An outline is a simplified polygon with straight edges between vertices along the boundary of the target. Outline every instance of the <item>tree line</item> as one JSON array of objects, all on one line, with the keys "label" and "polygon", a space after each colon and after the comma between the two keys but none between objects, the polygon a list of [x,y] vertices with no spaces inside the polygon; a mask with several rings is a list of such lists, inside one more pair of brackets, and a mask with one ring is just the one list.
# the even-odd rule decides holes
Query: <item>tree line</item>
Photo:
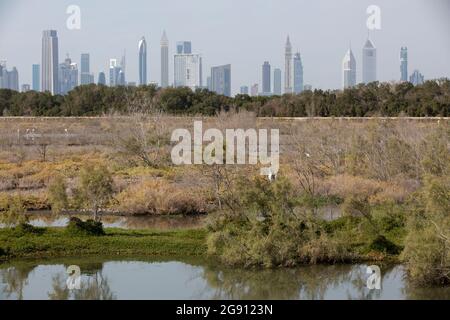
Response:
[{"label": "tree line", "polygon": [[239,94],[234,97],[228,97],[203,89],[193,91],[186,87],[176,88],[159,88],[153,85],[135,87],[127,86],[110,87],[94,84],[79,86],[64,96],[42,92],[30,91],[21,93],[7,89],[0,89],[0,115],[7,116],[97,116],[112,112],[124,114],[130,111],[130,106],[156,110],[175,115],[212,115],[232,109],[253,111],[259,116],[298,117],[319,116],[324,117],[343,116],[356,117],[379,116],[410,116],[415,117],[438,116],[450,116],[450,79],[439,79],[427,81],[422,85],[414,86],[408,82],[394,84],[375,82],[366,85],[360,84],[353,88],[343,90],[322,90],[306,91],[296,95],[287,94],[280,96],[252,96]]}]

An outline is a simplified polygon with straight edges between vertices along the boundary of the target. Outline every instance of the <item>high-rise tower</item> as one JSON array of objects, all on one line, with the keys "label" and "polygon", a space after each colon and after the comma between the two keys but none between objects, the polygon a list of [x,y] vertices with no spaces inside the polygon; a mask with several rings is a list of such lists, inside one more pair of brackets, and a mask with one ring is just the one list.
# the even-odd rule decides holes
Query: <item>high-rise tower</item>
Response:
[{"label": "high-rise tower", "polygon": [[165,88],[169,86],[169,42],[165,31],[164,30],[161,40],[160,44],[161,48],[161,87]]},{"label": "high-rise tower", "polygon": [[43,30],[42,45],[42,57],[41,84],[43,92],[48,91],[54,94],[59,94],[58,68],[59,64],[58,55],[58,39],[56,30]]},{"label": "high-rise tower", "polygon": [[407,47],[401,47],[400,54],[400,70],[401,76],[400,80],[403,82],[409,81],[408,80],[408,58]]},{"label": "high-rise tower", "polygon": [[268,61],[265,61],[262,67],[262,93],[266,95],[271,93],[271,66]]},{"label": "high-rise tower", "polygon": [[274,72],[273,90],[273,94],[277,95],[281,95],[281,81],[282,75],[281,69],[275,67]]},{"label": "high-rise tower", "polygon": [[343,89],[350,88],[356,85],[356,61],[354,56],[350,48],[349,48],[343,59],[342,66],[342,85]]},{"label": "high-rise tower", "polygon": [[377,81],[377,51],[373,43],[373,42],[368,38],[363,48],[362,69],[362,79],[365,84],[372,82]]},{"label": "high-rise tower", "polygon": [[285,93],[292,93],[292,48],[289,37],[288,35],[285,47],[285,81],[284,85],[285,89]]},{"label": "high-rise tower", "polygon": [[298,51],[294,56],[293,62],[294,74],[294,93],[297,94],[301,93],[303,90],[303,67],[300,53]]},{"label": "high-rise tower", "polygon": [[146,41],[144,37],[142,37],[138,44],[139,56],[139,85],[146,85],[147,83],[147,46]]}]

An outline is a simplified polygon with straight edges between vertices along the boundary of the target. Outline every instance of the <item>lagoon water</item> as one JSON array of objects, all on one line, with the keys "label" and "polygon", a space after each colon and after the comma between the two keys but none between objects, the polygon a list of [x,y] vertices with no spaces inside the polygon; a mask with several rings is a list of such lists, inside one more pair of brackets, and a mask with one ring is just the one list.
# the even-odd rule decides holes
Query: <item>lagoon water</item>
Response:
[{"label": "lagoon water", "polygon": [[[292,269],[258,270],[248,270],[224,267],[208,260],[191,258],[173,258],[154,260],[142,259],[89,257],[91,258],[65,258],[53,260],[24,260],[8,262],[0,265],[0,299],[450,299],[450,288],[416,288],[409,283],[401,265],[382,268],[381,290],[367,288],[366,283],[367,278],[366,265],[328,265],[308,266]],[[66,270],[69,265],[78,265],[81,270],[81,289],[68,290],[66,285],[67,275]]]}]

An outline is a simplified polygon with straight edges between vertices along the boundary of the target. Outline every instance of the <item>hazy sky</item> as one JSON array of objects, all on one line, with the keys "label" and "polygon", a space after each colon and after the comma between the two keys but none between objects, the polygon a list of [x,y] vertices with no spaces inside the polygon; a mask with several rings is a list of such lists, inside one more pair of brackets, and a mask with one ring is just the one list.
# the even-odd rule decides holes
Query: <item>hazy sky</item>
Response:
[{"label": "hazy sky", "polygon": [[[96,81],[99,71],[108,71],[109,58],[119,58],[125,49],[127,56],[127,81],[138,81],[138,42],[141,36],[146,36],[149,54],[148,58],[149,80],[160,82],[160,41],[162,30],[166,30],[170,43],[170,54],[174,54],[175,42],[179,40],[191,40],[193,53],[202,53],[204,64],[204,83],[211,66],[232,63],[232,92],[236,93],[241,85],[261,83],[261,66],[266,59],[273,67],[284,69],[284,43],[289,33],[293,49],[301,52],[304,68],[304,82],[320,88],[339,88],[341,84],[341,62],[350,42],[357,61],[357,81],[361,80],[361,50],[367,36],[366,8],[373,4],[381,7],[381,30],[371,31],[371,37],[378,51],[378,78],[382,81],[399,80],[399,51],[401,46],[408,46],[409,70],[419,69],[426,78],[450,77],[450,0],[242,0],[24,0],[0,0],[0,60],[7,60],[8,69],[16,65],[19,71],[20,84],[31,83],[31,64],[41,62],[41,38],[43,29],[57,29],[59,38],[59,58],[61,63],[68,52],[75,62],[79,63],[81,52],[91,53],[91,71],[95,73]],[[81,7],[81,30],[68,30],[66,26],[66,9],[71,3]],[[173,82],[173,58],[170,58],[170,82]]]}]

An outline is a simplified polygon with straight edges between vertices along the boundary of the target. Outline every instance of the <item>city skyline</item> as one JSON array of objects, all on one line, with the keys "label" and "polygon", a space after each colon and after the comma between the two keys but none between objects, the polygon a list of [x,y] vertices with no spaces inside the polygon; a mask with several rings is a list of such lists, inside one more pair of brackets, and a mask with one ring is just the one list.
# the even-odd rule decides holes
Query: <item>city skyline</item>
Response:
[{"label": "city skyline", "polygon": [[[49,9],[49,17],[38,23],[32,19],[26,20],[26,24],[35,26],[26,30],[27,41],[15,42],[13,29],[16,21],[10,17],[25,15],[24,4],[20,0],[13,3],[3,2],[2,9],[9,14],[0,24],[0,33],[2,44],[0,60],[7,60],[8,69],[16,66],[19,71],[21,84],[32,84],[32,64],[40,64],[40,48],[36,46],[35,35],[47,29],[54,29],[58,31],[60,58],[69,53],[73,61],[80,64],[80,53],[89,52],[91,57],[91,73],[108,72],[108,60],[126,50],[128,54],[127,81],[138,82],[138,62],[135,44],[143,34],[150,43],[158,44],[165,28],[171,39],[168,47],[169,69],[173,68],[172,58],[176,51],[176,42],[186,39],[195,44],[196,52],[202,55],[203,63],[203,75],[205,79],[211,66],[228,63],[233,66],[232,95],[238,93],[241,86],[250,86],[255,83],[262,85],[260,66],[262,61],[269,61],[272,67],[284,70],[284,57],[283,46],[289,33],[293,51],[301,51],[305,75],[305,83],[311,84],[313,88],[336,89],[341,87],[340,62],[349,42],[353,43],[355,57],[357,61],[357,83],[362,82],[362,54],[361,49],[367,37],[366,21],[367,17],[365,10],[370,3],[366,1],[347,7],[348,15],[328,1],[317,1],[329,9],[323,10],[318,4],[288,2],[283,10],[275,2],[269,1],[257,8],[249,22],[258,26],[267,15],[268,6],[273,9],[270,16],[278,22],[273,30],[264,36],[266,40],[260,41],[263,34],[257,32],[251,37],[233,33],[225,37],[222,26],[213,38],[207,28],[213,19],[209,16],[202,24],[202,28],[182,27],[175,21],[186,7],[177,1],[178,6],[171,6],[171,11],[159,1],[156,10],[166,12],[165,19],[157,18],[155,22],[145,27],[138,23],[130,24],[129,19],[121,25],[112,28],[100,27],[92,28],[93,22],[88,13],[98,10],[97,6],[80,0],[83,18],[82,30],[70,31],[65,26],[67,2],[52,6],[44,0],[42,6]],[[394,6],[386,1],[380,1],[383,18],[382,29],[370,31],[370,37],[376,45],[378,66],[377,81],[399,81],[399,48],[408,47],[410,70],[418,69],[427,79],[449,77],[450,69],[449,61],[450,43],[442,26],[449,26],[449,22],[439,18],[438,13],[449,6],[444,3],[429,5],[423,1],[417,0]],[[288,14],[286,8],[293,9],[303,6],[310,16],[322,16],[332,9],[336,9],[336,17],[326,16],[325,26],[312,30],[316,25],[310,18],[298,20],[294,23],[286,23],[279,19],[282,13]],[[162,55],[157,45],[153,45],[149,50],[148,60],[153,69],[148,81],[161,84]],[[403,16],[420,16],[427,21],[426,14],[434,19],[422,29],[408,22]],[[222,9],[221,16],[229,13],[230,5],[221,2],[217,5]],[[173,70],[169,70],[169,84],[173,84]],[[345,28],[338,23],[349,16]],[[137,8],[131,8],[131,14],[138,16]],[[251,6],[247,2],[242,6],[244,11]],[[145,11],[146,3],[136,6]],[[210,5],[205,5],[205,12],[212,10]],[[57,11],[62,14],[57,20],[54,15]],[[45,26],[39,31],[36,25]],[[101,46],[95,45],[102,38]],[[244,23],[238,23],[242,29]]]}]

